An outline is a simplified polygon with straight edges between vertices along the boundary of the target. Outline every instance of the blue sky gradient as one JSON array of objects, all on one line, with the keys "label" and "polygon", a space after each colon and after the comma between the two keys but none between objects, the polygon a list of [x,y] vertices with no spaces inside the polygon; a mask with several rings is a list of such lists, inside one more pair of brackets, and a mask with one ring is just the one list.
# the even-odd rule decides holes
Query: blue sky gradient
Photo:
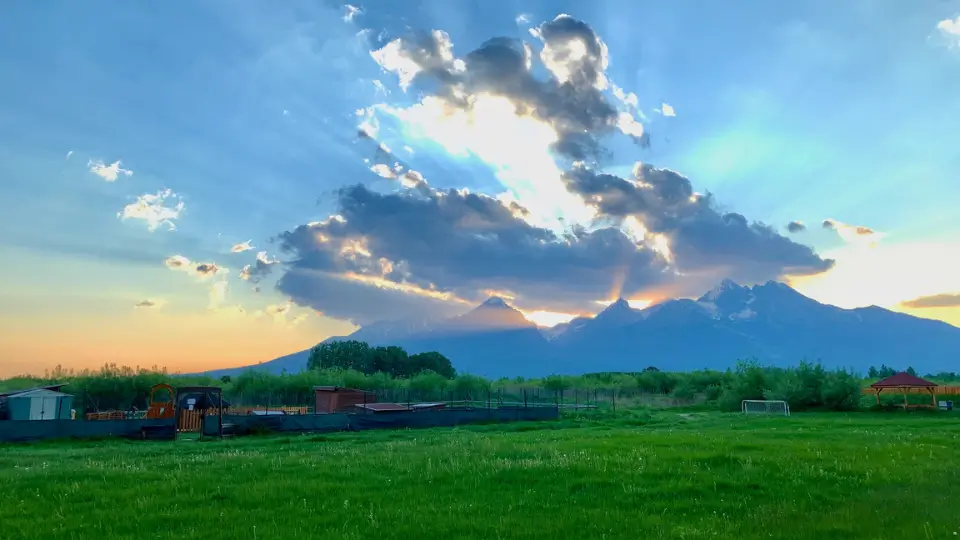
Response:
[{"label": "blue sky gradient", "polygon": [[[938,22],[960,17],[960,1],[655,2],[365,2],[348,22],[343,3],[296,1],[273,3],[214,1],[142,3],[64,1],[7,3],[0,23],[0,151],[0,250],[7,255],[1,293],[0,374],[63,364],[80,368],[109,361],[130,364],[160,362],[179,369],[216,367],[266,359],[354,328],[350,323],[316,315],[312,307],[294,305],[279,324],[267,309],[289,301],[273,284],[284,272],[278,264],[257,291],[237,276],[260,249],[282,258],[272,237],[333,213],[337,188],[361,182],[385,192],[393,185],[367,169],[376,143],[357,140],[358,110],[379,102],[399,107],[416,103],[419,95],[400,91],[395,75],[384,72],[369,53],[412,30],[444,30],[459,55],[497,35],[532,39],[527,30],[564,12],[588,23],[609,47],[611,81],[637,95],[652,145],[648,150],[613,140],[609,170],[625,174],[637,159],[681,172],[699,192],[711,191],[724,208],[777,227],[802,219],[810,229],[793,238],[823,254],[853,257],[841,236],[819,225],[827,217],[884,233],[879,245],[901,246],[872,264],[888,267],[903,253],[930,253],[930,259],[902,263],[941,268],[943,290],[905,289],[899,301],[960,290],[960,266],[942,250],[960,246],[960,91],[960,36],[937,29]],[[436,187],[496,194],[503,188],[489,165],[476,158],[458,158],[381,117],[382,140],[417,169]],[[258,322],[182,323],[216,326],[216,331],[176,334],[176,317],[206,317],[208,283],[168,270],[162,261],[175,254],[229,268],[229,305],[264,314]],[[118,218],[117,213],[140,196],[166,189],[178,194],[185,206],[172,231],[164,224],[151,232],[143,220]],[[41,329],[61,335],[79,320],[111,326],[118,334],[80,342],[75,360],[37,341]],[[798,288],[822,301],[845,305],[873,303],[868,291],[885,289],[902,274],[878,272],[860,295],[843,296],[846,281]],[[168,356],[142,354],[143,342],[133,338],[103,354],[95,351],[131,325],[167,333]],[[134,171],[111,182],[91,172],[90,160]],[[131,306],[147,298],[164,300],[163,321]],[[952,309],[910,312],[959,322]],[[248,240],[258,249],[230,254],[230,246]],[[665,101],[677,110],[672,118],[656,112]],[[224,340],[235,343],[229,352],[211,353]],[[895,302],[880,294],[875,302],[895,308]],[[250,352],[252,335],[266,344]],[[298,313],[311,315],[301,324],[291,324]]]}]

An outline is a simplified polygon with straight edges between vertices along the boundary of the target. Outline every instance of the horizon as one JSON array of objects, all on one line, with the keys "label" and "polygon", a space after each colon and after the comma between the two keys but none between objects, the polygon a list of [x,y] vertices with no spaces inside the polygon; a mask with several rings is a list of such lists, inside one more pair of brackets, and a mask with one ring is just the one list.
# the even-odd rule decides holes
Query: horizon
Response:
[{"label": "horizon", "polygon": [[960,327],[960,222],[952,218],[960,198],[960,134],[954,122],[960,108],[960,0],[918,5],[858,1],[822,11],[811,0],[775,7],[746,1],[690,9],[614,1],[591,7],[568,1],[533,1],[488,9],[423,0],[401,5],[375,0],[359,6],[298,1],[267,7],[206,0],[183,6],[57,1],[50,5],[18,4],[0,22],[0,44],[19,53],[0,60],[7,84],[0,99],[0,212],[8,277],[0,287],[0,378],[44,369],[152,365],[187,374],[265,362],[377,321],[416,316],[449,317],[497,296],[540,327],[596,314],[621,297],[638,310],[675,298],[697,298],[725,279],[750,286],[776,280],[821,303],[845,309],[875,306]]},{"label": "horizon", "polygon": [[[531,319],[528,314],[514,307],[506,300],[497,296],[492,296],[478,304],[471,307],[460,313],[454,314],[453,317],[458,317],[479,309],[492,306],[498,308],[502,307],[519,312],[525,320],[534,324],[540,330],[549,330],[557,326],[570,322],[570,320],[561,321],[551,325],[542,325]],[[165,371],[175,376],[213,376],[217,369],[186,372],[181,370],[171,371],[165,366],[154,365],[147,368],[138,365],[116,364],[112,367],[137,371],[144,370],[151,372]],[[605,304],[601,309],[594,313],[581,315],[581,318],[593,319],[621,300],[627,303],[627,308],[636,312],[640,312],[674,300],[681,300],[682,298],[664,299],[655,303],[636,304],[621,297]],[[58,368],[70,372],[76,372],[84,370],[94,371],[107,366],[87,366],[79,370],[57,366],[53,369],[47,369],[44,373],[44,377],[55,374]],[[750,289],[752,286],[742,285],[725,278],[721,283],[704,293],[704,296],[715,290],[722,289],[728,281],[735,286]],[[22,377],[31,378],[41,377],[39,373],[19,373],[10,378]],[[262,360],[246,366],[228,366],[232,368],[255,367],[275,359]],[[849,311],[880,306],[865,306],[854,308],[845,308],[824,304],[825,305],[846,311]],[[787,283],[771,280],[764,285],[775,284],[790,287]],[[349,334],[344,336],[329,336],[323,339],[338,338],[349,338]],[[563,375],[566,376],[590,376],[592,372],[586,372],[578,375]],[[285,352],[281,356],[302,352],[298,350]],[[375,321],[379,323],[403,322],[400,320],[393,321]],[[741,359],[731,360],[731,366],[742,360]],[[938,319],[925,319],[932,321],[945,322]],[[699,298],[685,298],[695,300],[700,304]],[[813,364],[819,365],[823,362],[819,360]],[[885,363],[880,366],[870,366],[873,367],[886,367]],[[906,368],[896,373],[907,372]],[[312,347],[319,345],[322,341],[310,346]],[[960,329],[960,328],[947,322],[945,323]],[[752,287],[758,287],[762,284],[756,284]],[[621,373],[630,373],[626,370]],[[923,317],[916,317],[923,320]],[[913,366],[908,366],[911,370]],[[490,302],[494,300],[499,302]]]}]

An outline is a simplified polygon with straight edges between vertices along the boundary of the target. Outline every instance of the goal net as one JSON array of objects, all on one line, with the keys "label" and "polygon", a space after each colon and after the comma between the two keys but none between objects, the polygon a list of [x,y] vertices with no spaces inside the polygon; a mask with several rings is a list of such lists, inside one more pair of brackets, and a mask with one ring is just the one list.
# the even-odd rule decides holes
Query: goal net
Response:
[{"label": "goal net", "polygon": [[772,400],[742,400],[742,412],[745,414],[768,414],[790,416],[789,406],[786,401]]}]

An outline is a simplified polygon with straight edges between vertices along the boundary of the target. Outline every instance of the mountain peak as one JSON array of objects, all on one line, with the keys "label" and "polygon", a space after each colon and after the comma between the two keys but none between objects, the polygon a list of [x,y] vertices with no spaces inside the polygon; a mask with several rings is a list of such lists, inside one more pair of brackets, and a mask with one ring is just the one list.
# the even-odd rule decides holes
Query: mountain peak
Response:
[{"label": "mountain peak", "polygon": [[496,296],[492,296],[482,303],[481,306],[489,307],[502,308],[506,308],[510,307],[504,299],[500,297]]},{"label": "mountain peak", "polygon": [[624,325],[639,321],[642,317],[639,310],[632,308],[627,300],[620,298],[609,305],[594,317],[595,320],[600,321],[607,325]]},{"label": "mountain peak", "polygon": [[698,299],[699,302],[704,302],[713,303],[726,293],[733,291],[739,291],[748,290],[747,288],[741,286],[729,278],[723,280],[720,284],[715,287]]},{"label": "mountain peak", "polygon": [[631,308],[629,303],[625,298],[620,297],[615,301],[610,304],[606,309],[617,308],[615,309]]}]

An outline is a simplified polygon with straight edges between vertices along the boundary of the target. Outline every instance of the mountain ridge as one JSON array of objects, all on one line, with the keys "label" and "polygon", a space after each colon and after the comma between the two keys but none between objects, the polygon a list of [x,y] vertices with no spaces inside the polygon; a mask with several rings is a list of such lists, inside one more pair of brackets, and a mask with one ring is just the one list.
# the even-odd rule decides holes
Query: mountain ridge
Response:
[{"label": "mountain ridge", "polygon": [[[329,338],[323,342],[354,339],[377,345],[398,345],[413,353],[435,350],[449,357],[458,371],[490,377],[533,377],[601,371],[636,371],[651,364],[666,370],[727,369],[738,359],[753,358],[770,365],[792,365],[804,359],[815,360],[830,368],[850,368],[865,372],[870,365],[911,365],[922,372],[944,370],[960,356],[960,328],[938,321],[895,312],[876,306],[846,309],[818,302],[775,280],[748,287],[727,279],[697,299],[671,299],[640,310],[620,298],[592,317],[580,317],[550,328],[538,327],[502,298],[492,297],[463,314],[446,319],[414,319],[403,321],[382,321],[368,325],[347,336]],[[215,376],[237,374],[250,369],[274,372],[304,370],[310,349],[259,364],[210,372]]]}]

